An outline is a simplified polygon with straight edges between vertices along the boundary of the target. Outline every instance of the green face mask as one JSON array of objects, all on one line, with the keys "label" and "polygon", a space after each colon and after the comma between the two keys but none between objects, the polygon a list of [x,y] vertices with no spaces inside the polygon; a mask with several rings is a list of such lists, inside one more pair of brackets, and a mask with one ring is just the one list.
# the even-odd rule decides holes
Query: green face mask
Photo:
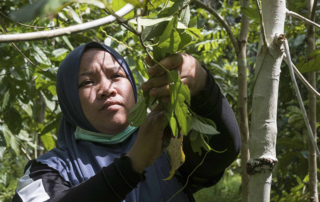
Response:
[{"label": "green face mask", "polygon": [[75,133],[75,139],[78,140],[82,140],[104,144],[115,144],[120,143],[127,139],[137,128],[129,125],[124,131],[115,135],[110,135],[99,133],[88,131],[81,128],[77,126]]}]

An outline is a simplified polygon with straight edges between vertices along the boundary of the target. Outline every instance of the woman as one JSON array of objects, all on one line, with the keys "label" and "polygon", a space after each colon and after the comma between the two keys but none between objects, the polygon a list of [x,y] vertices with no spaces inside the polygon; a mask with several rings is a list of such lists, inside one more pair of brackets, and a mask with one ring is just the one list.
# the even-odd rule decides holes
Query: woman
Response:
[{"label": "woman", "polygon": [[[170,167],[168,159],[161,149],[165,115],[157,107],[149,113],[144,124],[139,129],[129,126],[128,121],[128,113],[137,100],[137,94],[133,76],[125,60],[115,51],[109,47],[95,42],[91,42],[80,46],[73,50],[65,59],[60,66],[57,75],[57,92],[61,109],[63,114],[58,133],[58,148],[52,150],[27,164],[25,174],[19,181],[13,201],[125,201],[130,202],[137,201],[156,202],[169,200],[184,184],[188,176],[204,157],[204,151],[201,156],[192,151],[188,137],[184,139],[183,145],[186,156],[186,161],[179,169],[176,175],[170,181],[162,181],[169,176]],[[211,119],[216,123],[221,134],[215,136],[210,139],[210,145],[217,150],[228,150],[221,154],[210,152],[203,163],[189,179],[188,187],[174,197],[171,201],[193,201],[192,193],[202,188],[214,185],[221,179],[225,168],[231,164],[238,155],[240,147],[240,140],[238,126],[233,113],[228,103],[221,93],[212,76],[192,57],[185,54],[178,54],[165,59],[160,62],[168,69],[178,69],[183,82],[189,86],[192,97],[191,104],[192,110],[201,115]],[[169,101],[169,93],[166,76],[157,64],[148,70],[148,74],[155,77],[144,83],[141,87],[144,91],[150,91],[150,96],[159,97],[165,102]]]}]

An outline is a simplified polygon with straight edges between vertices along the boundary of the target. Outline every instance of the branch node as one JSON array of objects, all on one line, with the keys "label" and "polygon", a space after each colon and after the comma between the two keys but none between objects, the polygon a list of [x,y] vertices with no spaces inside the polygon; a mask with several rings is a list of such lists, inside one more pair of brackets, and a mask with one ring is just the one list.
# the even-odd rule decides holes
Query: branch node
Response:
[{"label": "branch node", "polygon": [[262,158],[258,159],[250,159],[247,163],[246,168],[247,174],[252,175],[263,172],[268,171],[272,172],[272,171],[274,167],[275,163],[279,162],[278,161],[277,159],[267,158]]}]

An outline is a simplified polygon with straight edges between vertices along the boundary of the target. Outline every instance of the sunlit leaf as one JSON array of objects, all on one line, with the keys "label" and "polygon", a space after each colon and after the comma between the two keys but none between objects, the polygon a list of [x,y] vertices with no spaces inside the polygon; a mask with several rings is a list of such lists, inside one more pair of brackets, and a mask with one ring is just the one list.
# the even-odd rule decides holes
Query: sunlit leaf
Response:
[{"label": "sunlit leaf", "polygon": [[241,13],[242,13],[249,17],[250,18],[254,18],[252,19],[256,18],[260,18],[259,13],[257,8],[245,7],[241,7]]},{"label": "sunlit leaf", "polygon": [[2,111],[4,111],[7,107],[9,105],[10,91],[9,89],[8,92],[7,90],[3,97],[2,104],[1,109],[2,107]]},{"label": "sunlit leaf", "polygon": [[191,27],[191,28],[186,29],[187,32],[192,35],[198,38],[201,36],[201,30],[195,27]]},{"label": "sunlit leaf", "polygon": [[181,11],[181,22],[188,27],[190,19],[190,9],[189,5]]},{"label": "sunlit leaf", "polygon": [[51,133],[46,133],[48,134],[42,135],[40,137],[43,143],[46,150],[49,151],[54,148],[55,148],[55,142],[53,138]]},{"label": "sunlit leaf", "polygon": [[[124,7],[127,3],[125,0],[112,0],[112,5],[111,5],[113,10],[116,12],[117,11]],[[134,12],[132,11],[126,15],[125,14],[125,18],[130,18],[134,17]]]}]

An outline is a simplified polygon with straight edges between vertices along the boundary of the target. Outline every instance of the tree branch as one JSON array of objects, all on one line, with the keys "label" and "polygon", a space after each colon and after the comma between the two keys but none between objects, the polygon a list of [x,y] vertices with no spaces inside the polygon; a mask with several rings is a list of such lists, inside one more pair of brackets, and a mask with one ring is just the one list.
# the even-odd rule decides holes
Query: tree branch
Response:
[{"label": "tree branch", "polygon": [[[107,16],[107,17],[81,24],[53,30],[36,32],[26,33],[12,34],[4,35],[0,35],[0,43],[12,42],[21,41],[29,41],[33,40],[46,39],[59,36],[66,35],[70,34],[87,30],[96,27],[104,25],[109,24],[115,21],[117,19],[113,16]],[[122,8],[118,11],[115,13],[119,16],[123,16],[125,15],[134,9],[134,8],[131,4],[127,4]]]},{"label": "tree branch", "polygon": [[238,42],[236,38],[232,32],[230,27],[226,21],[225,21],[221,15],[220,15],[213,9],[208,5],[205,4],[197,0],[190,0],[200,7],[206,10],[216,18],[218,18],[217,19],[225,29],[227,32],[233,45],[235,49],[235,51],[237,54],[240,50]]},{"label": "tree branch", "polygon": [[311,25],[315,27],[320,28],[320,25],[300,15],[294,12],[291,11],[290,12],[287,8],[286,13],[288,16],[292,16],[297,18],[303,21],[307,24]]},{"label": "tree branch", "polygon": [[[317,90],[312,87],[312,86],[303,76],[295,66],[293,63],[292,65],[294,72],[302,82],[308,89],[309,91],[313,93],[319,98],[320,98],[320,93],[318,92],[317,91]],[[285,62],[289,65],[289,62],[287,57],[284,57]]]},{"label": "tree branch", "polygon": [[262,31],[262,36],[264,43],[268,48],[269,46],[269,45],[266,39],[265,29],[263,20],[262,16],[261,9],[260,5],[259,0],[256,0],[256,2],[260,18],[260,20]]},{"label": "tree branch", "polygon": [[294,89],[295,89],[299,104],[300,108],[301,108],[304,119],[308,132],[310,139],[315,150],[320,161],[320,152],[313,134],[308,118],[300,93],[296,80],[294,74],[294,70],[293,70],[289,48],[287,40],[285,39],[284,41],[286,57],[289,62],[289,69],[291,78],[294,85]]},{"label": "tree branch", "polygon": [[309,19],[314,19],[317,6],[317,0],[314,0],[313,7],[312,5],[312,10],[310,14]]}]

